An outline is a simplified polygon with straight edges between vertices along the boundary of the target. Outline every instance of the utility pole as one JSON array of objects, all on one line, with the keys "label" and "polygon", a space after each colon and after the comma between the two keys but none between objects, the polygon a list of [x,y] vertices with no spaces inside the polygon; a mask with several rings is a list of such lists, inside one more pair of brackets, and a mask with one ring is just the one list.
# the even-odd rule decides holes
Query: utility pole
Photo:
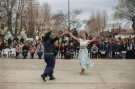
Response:
[{"label": "utility pole", "polygon": [[70,0],[68,0],[68,29],[70,32]]}]

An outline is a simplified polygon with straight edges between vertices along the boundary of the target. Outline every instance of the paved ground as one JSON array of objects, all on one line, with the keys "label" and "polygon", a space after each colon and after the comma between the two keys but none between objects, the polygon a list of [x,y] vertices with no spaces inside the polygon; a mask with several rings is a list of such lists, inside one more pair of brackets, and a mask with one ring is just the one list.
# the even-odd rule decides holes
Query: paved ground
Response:
[{"label": "paved ground", "polygon": [[49,81],[47,78],[47,82],[43,82],[40,76],[42,73],[45,65],[44,60],[34,59],[25,59],[27,60],[21,59],[18,60],[14,59],[4,59],[0,58],[0,89],[135,89],[135,60],[112,60],[104,59],[106,60],[100,59],[95,59],[91,60],[95,63],[95,67],[88,70],[87,70],[85,75],[79,75],[80,67],[78,62],[79,61],[75,59],[69,60],[65,60],[57,59],[57,61],[55,71],[55,76],[57,79],[53,81]]}]

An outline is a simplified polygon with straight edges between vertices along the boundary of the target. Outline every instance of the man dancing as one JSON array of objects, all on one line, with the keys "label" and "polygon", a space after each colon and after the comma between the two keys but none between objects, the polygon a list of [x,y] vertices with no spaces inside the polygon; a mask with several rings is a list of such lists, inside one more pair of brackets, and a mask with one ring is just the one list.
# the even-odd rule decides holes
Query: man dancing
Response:
[{"label": "man dancing", "polygon": [[45,78],[49,76],[50,80],[54,80],[55,79],[53,75],[54,70],[53,72],[55,65],[55,57],[57,54],[56,47],[57,49],[58,39],[68,33],[66,32],[65,32],[59,36],[53,38],[52,31],[51,31],[47,33],[46,34],[43,40],[44,48],[44,59],[47,65],[46,66],[44,72],[41,76],[44,82],[45,80],[46,82]]}]

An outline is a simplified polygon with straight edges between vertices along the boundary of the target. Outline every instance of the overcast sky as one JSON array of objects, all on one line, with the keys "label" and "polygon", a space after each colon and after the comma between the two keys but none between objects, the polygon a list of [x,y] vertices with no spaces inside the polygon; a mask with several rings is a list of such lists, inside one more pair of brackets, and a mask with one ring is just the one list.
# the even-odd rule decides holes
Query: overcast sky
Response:
[{"label": "overcast sky", "polygon": [[[99,11],[105,10],[108,14],[109,20],[113,20],[111,19],[113,11],[112,9],[115,8],[113,7],[117,5],[118,1],[119,0],[70,0],[70,7],[71,11],[76,10],[81,10],[82,12],[83,13],[79,16],[81,20],[82,19],[88,19],[93,11],[94,12],[101,10]],[[41,4],[46,3],[50,4],[51,5],[51,9],[53,13],[55,13],[60,10],[65,11],[63,12],[67,12],[68,8],[67,5],[68,7],[68,0],[39,0],[39,1]]]}]

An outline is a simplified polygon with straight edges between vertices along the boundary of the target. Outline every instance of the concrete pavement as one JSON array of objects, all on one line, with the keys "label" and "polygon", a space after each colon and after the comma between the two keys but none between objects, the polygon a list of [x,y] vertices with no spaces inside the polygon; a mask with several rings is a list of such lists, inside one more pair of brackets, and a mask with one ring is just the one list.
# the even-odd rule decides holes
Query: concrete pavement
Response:
[{"label": "concrete pavement", "polygon": [[40,76],[42,73],[45,65],[44,60],[34,59],[4,59],[0,58],[0,89],[135,89],[135,60],[126,60],[118,59],[120,60],[113,59],[115,60],[104,59],[106,60],[100,59],[95,59],[91,60],[95,63],[95,67],[92,68],[87,70],[86,71],[85,75],[79,75],[80,68],[79,63],[80,62],[76,59],[68,60],[57,59],[55,71],[55,74],[54,74],[57,79],[53,81],[50,81],[48,78],[46,82],[43,82]]}]

